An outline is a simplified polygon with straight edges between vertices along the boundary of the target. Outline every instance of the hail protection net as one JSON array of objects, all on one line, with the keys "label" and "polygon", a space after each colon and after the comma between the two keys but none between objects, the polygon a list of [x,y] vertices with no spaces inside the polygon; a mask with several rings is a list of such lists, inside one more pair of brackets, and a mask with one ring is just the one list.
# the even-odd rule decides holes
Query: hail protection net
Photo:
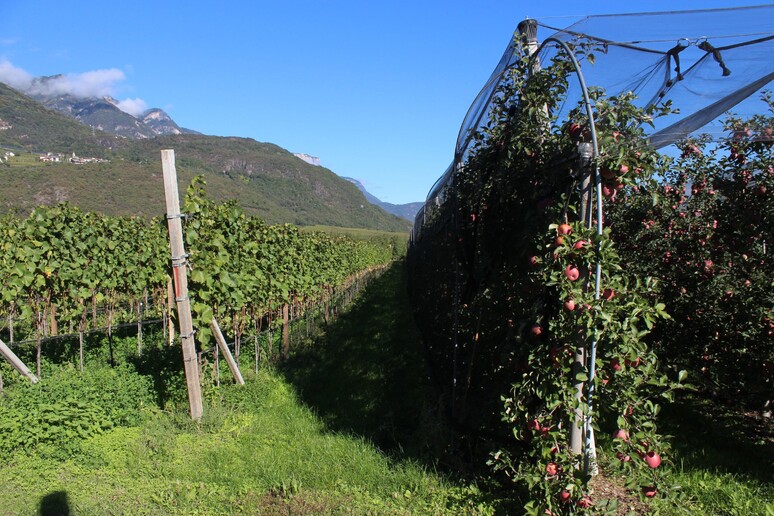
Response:
[{"label": "hail protection net", "polygon": [[[522,38],[511,42],[464,118],[456,144],[453,162],[432,188],[415,221],[409,253],[410,288],[430,367],[453,419],[469,428],[496,430],[502,406],[501,396],[533,345],[523,319],[531,316],[525,302],[538,306],[545,301],[531,289],[527,276],[518,271],[532,252],[530,235],[545,230],[552,215],[556,221],[561,207],[554,204],[560,190],[577,195],[577,182],[569,185],[578,155],[577,148],[540,149],[545,154],[556,153],[530,169],[531,153],[523,154],[521,164],[502,143],[512,137],[511,112],[520,111],[514,71],[548,67],[568,58],[568,47],[580,64],[580,73],[589,89],[610,98],[633,92],[633,104],[639,108],[670,103],[677,111],[642,125],[644,141],[652,149],[661,149],[698,132],[720,139],[730,136],[723,131],[722,117],[730,110],[745,118],[763,109],[760,95],[774,80],[774,4],[758,7],[617,15],[590,16],[560,30],[538,21],[519,24],[534,55],[527,66]],[[565,90],[555,97],[558,103],[545,108],[556,125],[577,117],[584,97],[577,72],[570,71]],[[570,171],[565,178],[553,174],[559,169]],[[566,131],[566,126],[551,128],[555,132]]]},{"label": "hail protection net", "polygon": [[[756,7],[611,15],[589,16],[562,30],[537,21],[537,43],[553,38],[566,42],[572,47],[583,41],[596,43],[599,51],[594,53],[594,62],[581,58],[582,71],[587,85],[604,89],[609,97],[630,91],[636,93],[639,106],[669,101],[679,109],[679,113],[659,119],[650,131],[650,143],[657,148],[664,147],[698,130],[719,137],[724,136],[717,117],[734,108],[742,115],[751,113],[760,106],[756,95],[774,80],[774,4]],[[474,134],[485,121],[492,99],[502,78],[520,57],[512,41],[482,90],[473,103],[462,124],[456,147],[456,158],[463,156]],[[559,52],[558,45],[545,44],[539,54],[539,62],[547,62]],[[580,91],[576,90],[566,96],[570,99],[580,99]]]}]

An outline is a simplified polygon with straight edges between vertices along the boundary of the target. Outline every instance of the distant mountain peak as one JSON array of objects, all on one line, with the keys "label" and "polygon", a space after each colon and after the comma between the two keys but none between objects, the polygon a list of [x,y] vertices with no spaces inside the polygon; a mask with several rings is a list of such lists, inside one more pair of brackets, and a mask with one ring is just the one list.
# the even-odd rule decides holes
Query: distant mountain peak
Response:
[{"label": "distant mountain peak", "polygon": [[353,178],[347,177],[342,177],[352,183],[363,193],[367,201],[375,205],[380,207],[386,211],[404,219],[408,220],[413,223],[417,213],[425,203],[421,202],[417,202],[402,204],[394,204],[382,201],[368,191],[361,182]]},{"label": "distant mountain peak", "polygon": [[315,166],[321,166],[321,161],[319,157],[312,156],[308,154],[302,153],[294,153],[294,155],[305,162]]},{"label": "distant mountain peak", "polygon": [[143,139],[163,135],[177,135],[197,132],[181,128],[166,112],[158,108],[151,108],[136,116],[123,110],[122,102],[109,95],[86,97],[79,97],[61,90],[55,86],[65,75],[35,77],[24,93],[48,108],[58,111],[88,126],[124,137],[134,139]]}]

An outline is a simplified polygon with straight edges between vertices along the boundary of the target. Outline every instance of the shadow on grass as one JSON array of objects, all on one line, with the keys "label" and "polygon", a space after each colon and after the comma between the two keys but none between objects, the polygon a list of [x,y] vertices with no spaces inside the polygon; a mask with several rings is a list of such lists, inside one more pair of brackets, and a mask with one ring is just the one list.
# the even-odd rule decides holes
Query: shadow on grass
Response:
[{"label": "shadow on grass", "polygon": [[665,405],[662,415],[661,429],[667,434],[674,436],[673,443],[676,459],[681,459],[685,470],[710,470],[742,476],[774,486],[774,474],[771,469],[774,462],[774,422],[762,418],[753,413],[746,413],[739,407],[731,407],[694,394],[686,394],[671,405]]},{"label": "shadow on grass", "polygon": [[350,307],[325,329],[325,333],[315,343],[295,352],[282,367],[283,374],[298,390],[302,400],[316,411],[331,430],[360,435],[370,440],[384,451],[394,455],[425,459],[436,452],[429,449],[441,440],[432,438],[433,432],[439,431],[434,423],[433,410],[428,401],[432,396],[424,365],[419,334],[414,323],[406,292],[405,262],[399,261],[367,287]]},{"label": "shadow on grass", "polygon": [[40,501],[38,513],[41,516],[68,516],[71,512],[68,499],[68,495],[66,491],[55,491],[43,496]]}]

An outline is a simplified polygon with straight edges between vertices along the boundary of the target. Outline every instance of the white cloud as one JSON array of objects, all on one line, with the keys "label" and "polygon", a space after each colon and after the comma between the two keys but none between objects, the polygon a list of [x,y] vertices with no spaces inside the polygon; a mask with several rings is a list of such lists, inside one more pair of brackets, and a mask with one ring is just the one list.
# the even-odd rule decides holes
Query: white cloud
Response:
[{"label": "white cloud", "polygon": [[36,80],[27,88],[26,92],[31,94],[54,95],[68,94],[79,98],[108,96],[114,94],[116,84],[124,80],[125,76],[123,72],[117,69],[107,69],[75,74],[71,74],[55,76],[44,81]]},{"label": "white cloud", "polygon": [[22,69],[14,66],[10,61],[3,59],[5,60],[0,61],[0,82],[3,82],[12,87],[25,92],[30,86],[34,78],[28,73]]},{"label": "white cloud", "polygon": [[119,109],[131,115],[136,117],[140,115],[148,109],[147,103],[143,100],[139,98],[132,99],[128,98],[117,102],[116,105]]},{"label": "white cloud", "polygon": [[[115,68],[53,76],[44,80],[34,77],[23,69],[15,66],[6,59],[2,59],[0,63],[0,81],[5,83],[14,88],[31,95],[71,95],[79,98],[94,97],[114,96],[117,85],[126,79],[124,72]],[[116,106],[123,111],[132,115],[137,116],[147,110],[147,103],[139,98],[129,98],[115,102]]]}]

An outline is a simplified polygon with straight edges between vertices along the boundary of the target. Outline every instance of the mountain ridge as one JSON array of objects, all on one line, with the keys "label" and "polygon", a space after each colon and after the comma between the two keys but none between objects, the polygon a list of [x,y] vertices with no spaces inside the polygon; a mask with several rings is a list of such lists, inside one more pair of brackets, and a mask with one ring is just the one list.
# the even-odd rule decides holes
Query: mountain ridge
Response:
[{"label": "mountain ridge", "polygon": [[164,204],[160,162],[160,149],[175,149],[181,193],[195,175],[203,175],[207,182],[207,194],[217,201],[237,200],[249,214],[257,215],[270,223],[291,223],[299,225],[325,225],[397,231],[407,231],[410,226],[407,222],[367,202],[364,196],[355,186],[324,167],[309,165],[279,146],[246,138],[210,136],[192,133],[171,134],[133,140],[88,127],[74,118],[48,108],[0,82],[0,141],[1,148],[39,154],[54,153],[102,158],[110,161],[74,165],[70,163],[39,163],[34,155],[24,159],[12,158],[0,179],[0,210],[28,210],[38,204],[68,201],[85,209],[111,214],[153,216],[162,214]]},{"label": "mountain ridge", "polygon": [[369,202],[385,210],[386,211],[413,223],[417,213],[421,209],[424,204],[423,202],[416,202],[401,204],[395,204],[382,201],[368,191],[362,183],[353,178],[341,176],[352,183],[361,191]]}]

